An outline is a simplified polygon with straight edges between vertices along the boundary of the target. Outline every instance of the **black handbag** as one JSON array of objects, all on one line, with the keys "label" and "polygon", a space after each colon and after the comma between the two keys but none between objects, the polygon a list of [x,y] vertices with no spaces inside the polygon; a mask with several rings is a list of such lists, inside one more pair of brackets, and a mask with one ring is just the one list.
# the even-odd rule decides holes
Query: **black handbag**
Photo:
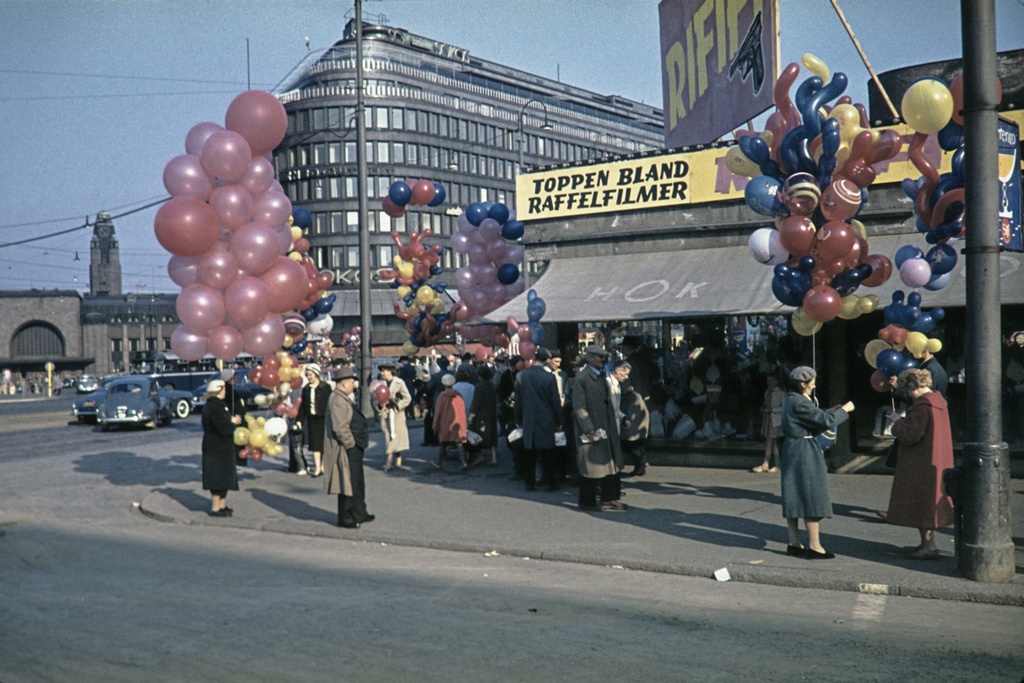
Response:
[{"label": "black handbag", "polygon": [[884,467],[891,470],[894,470],[896,466],[898,455],[898,449],[899,445],[897,440],[893,440],[883,464]]}]

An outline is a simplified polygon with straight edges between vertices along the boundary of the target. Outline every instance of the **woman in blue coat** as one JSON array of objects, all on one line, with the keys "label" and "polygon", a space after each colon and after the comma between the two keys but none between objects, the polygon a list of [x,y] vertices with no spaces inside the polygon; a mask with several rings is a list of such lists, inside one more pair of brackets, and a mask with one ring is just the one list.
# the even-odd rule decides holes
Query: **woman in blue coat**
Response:
[{"label": "woman in blue coat", "polygon": [[[812,368],[800,365],[790,373],[791,390],[786,397],[783,409],[782,426],[784,437],[780,461],[783,516],[787,519],[789,541],[787,555],[812,559],[830,559],[836,556],[822,547],[819,534],[820,519],[833,516],[827,478],[827,470],[823,451],[816,438],[823,431],[832,431],[847,420],[855,405],[848,401],[837,409],[821,410],[812,396],[816,382],[816,371]],[[802,546],[799,536],[799,519],[804,519],[808,535],[808,546]]]}]

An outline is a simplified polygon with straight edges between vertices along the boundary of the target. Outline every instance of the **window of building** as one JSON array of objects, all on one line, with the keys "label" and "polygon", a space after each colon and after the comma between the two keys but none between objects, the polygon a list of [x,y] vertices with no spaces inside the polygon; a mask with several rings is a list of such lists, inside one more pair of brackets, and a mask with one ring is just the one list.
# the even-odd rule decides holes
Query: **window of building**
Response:
[{"label": "window of building", "polygon": [[391,179],[385,176],[377,177],[377,196],[383,197],[387,196],[389,188],[391,183]]},{"label": "window of building", "polygon": [[376,119],[376,127],[379,129],[389,129],[389,109],[386,107],[375,107]]},{"label": "window of building", "polygon": [[439,135],[442,137],[449,137],[449,117],[446,115],[439,115]]},{"label": "window of building", "polygon": [[359,251],[357,246],[350,246],[346,247],[346,267],[355,268],[359,267]]},{"label": "window of building", "polygon": [[418,131],[417,121],[418,117],[418,112],[415,110],[408,110],[406,120],[407,129],[410,131]]},{"label": "window of building", "polygon": [[479,157],[475,154],[470,154],[469,157],[469,172],[472,174],[479,174]]},{"label": "window of building", "polygon": [[310,153],[309,146],[303,145],[298,147],[298,155],[299,157],[298,162],[300,166],[305,166],[309,165],[309,159]]},{"label": "window of building", "polygon": [[367,217],[368,221],[367,231],[372,233],[377,231],[376,212],[372,211],[368,211]]},{"label": "window of building", "polygon": [[344,189],[345,197],[350,199],[355,198],[357,199],[359,195],[358,190],[358,177],[346,176],[344,179]]},{"label": "window of building", "polygon": [[332,142],[327,144],[327,160],[329,164],[337,164],[342,163],[342,159],[341,152],[342,148],[340,142]]},{"label": "window of building", "polygon": [[402,233],[406,233],[406,221],[404,213],[403,215],[393,219],[393,229],[395,232]]},{"label": "window of building", "polygon": [[374,124],[373,107],[366,107],[364,110],[364,124],[367,129],[372,129]]},{"label": "window of building", "polygon": [[379,252],[378,263],[379,267],[389,267],[393,265],[393,247],[390,245],[383,245],[379,247]]},{"label": "window of building", "polygon": [[[458,126],[459,128],[457,137],[464,140],[468,139],[468,121],[463,119],[458,121]],[[453,132],[453,137],[457,136]]]},{"label": "window of building", "polygon": [[392,127],[397,130],[400,130],[404,129],[404,110],[400,108],[393,108],[391,112],[392,120]]},{"label": "window of building", "polygon": [[393,147],[393,160],[395,164],[405,164],[405,147],[404,143],[396,142]]},{"label": "window of building", "polygon": [[374,162],[374,142],[367,140],[365,144],[366,163],[370,164]]},{"label": "window of building", "polygon": [[297,183],[298,189],[298,200],[301,202],[305,202],[310,200],[310,181],[301,181]]},{"label": "window of building", "polygon": [[353,141],[344,143],[344,163],[357,163],[357,143]]},{"label": "window of building", "polygon": [[342,213],[339,211],[334,211],[330,213],[330,234],[341,234],[344,229],[342,222]]},{"label": "window of building", "polygon": [[311,234],[318,235],[327,234],[329,223],[329,215],[321,212],[313,213],[313,223],[311,227]]},{"label": "window of building", "polygon": [[369,176],[367,179],[367,196],[370,198],[375,198],[380,196],[378,190],[379,186],[378,181],[380,179],[374,176]]},{"label": "window of building", "polygon": [[429,115],[428,132],[432,135],[439,135],[439,122],[440,118],[439,114],[435,113],[430,113]]},{"label": "window of building", "polygon": [[123,340],[119,338],[115,339],[111,339],[111,352],[118,354],[122,353],[123,349]]},{"label": "window of building", "polygon": [[478,141],[478,123],[470,121],[472,122],[468,122],[468,137],[469,141],[474,142]]},{"label": "window of building", "polygon": [[332,177],[328,179],[328,199],[338,199],[342,198],[341,178],[337,177]]},{"label": "window of building", "polygon": [[407,149],[407,160],[410,165],[417,165],[418,161],[418,155],[417,153],[418,149],[417,144],[409,143]]},{"label": "window of building", "polygon": [[335,268],[342,269],[346,267],[344,259],[344,253],[345,247],[331,247],[331,260],[330,267]]},{"label": "window of building", "polygon": [[312,180],[312,199],[321,200],[325,198],[326,186],[326,179],[321,178]]},{"label": "window of building", "polygon": [[390,163],[390,143],[382,141],[378,141],[377,144],[376,159],[378,163]]},{"label": "window of building", "polygon": [[326,126],[326,114],[325,109],[322,108],[312,109],[312,124],[313,130],[323,130]]},{"label": "window of building", "polygon": [[411,212],[407,211],[405,215],[407,228],[411,232],[418,232],[420,224],[420,212]]},{"label": "window of building", "polygon": [[376,221],[378,230],[383,233],[391,234],[392,230],[392,218],[382,210],[376,212],[377,219]]},{"label": "window of building", "polygon": [[130,337],[128,340],[128,348],[129,352],[137,352],[141,350],[141,340],[138,338]]},{"label": "window of building", "polygon": [[341,108],[336,106],[327,108],[327,129],[338,129],[342,127],[341,114]]},{"label": "window of building", "polygon": [[345,211],[345,232],[348,234],[358,234],[359,230],[359,216],[358,211]]}]

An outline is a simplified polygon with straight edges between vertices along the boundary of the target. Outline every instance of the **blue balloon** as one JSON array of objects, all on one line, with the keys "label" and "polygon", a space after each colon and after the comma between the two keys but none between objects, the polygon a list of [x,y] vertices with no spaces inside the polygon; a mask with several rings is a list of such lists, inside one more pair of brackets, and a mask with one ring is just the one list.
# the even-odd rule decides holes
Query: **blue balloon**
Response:
[{"label": "blue balloon", "polygon": [[786,279],[777,276],[773,278],[771,285],[773,294],[780,303],[788,306],[799,307],[805,295],[794,290]]},{"label": "blue balloon", "polygon": [[931,265],[931,269],[933,276],[939,276],[950,273],[956,266],[958,259],[956,250],[950,246],[945,244],[938,244],[928,251],[924,259]]},{"label": "blue balloon", "polygon": [[426,205],[429,207],[436,207],[441,205],[446,200],[446,190],[442,184],[433,181],[435,192],[434,198]]},{"label": "blue balloon", "polygon": [[821,148],[822,152],[818,162],[819,171],[818,176],[818,182],[821,187],[827,187],[831,182],[833,173],[837,164],[836,155],[841,144],[840,131],[840,125],[838,119],[827,119],[822,128],[822,139]]},{"label": "blue balloon", "polygon": [[799,172],[809,173],[817,179],[818,169],[811,153],[805,127],[801,125],[795,127],[784,136],[780,146],[780,158],[785,169],[791,174]]},{"label": "blue balloon", "polygon": [[531,342],[538,346],[542,346],[544,339],[544,330],[541,324],[537,322],[529,322],[528,325],[531,331]]},{"label": "blue balloon", "polygon": [[525,231],[525,223],[521,221],[508,221],[502,226],[501,233],[502,237],[508,240],[516,240],[522,237]]},{"label": "blue balloon", "polygon": [[506,263],[498,269],[497,277],[500,283],[507,285],[513,284],[519,277],[519,269],[517,265],[509,263]]},{"label": "blue balloon", "polygon": [[744,194],[746,202],[750,209],[759,214],[771,217],[785,216],[790,213],[783,203],[780,190],[781,185],[778,180],[769,176],[762,175],[750,179],[745,187]]},{"label": "blue balloon", "polygon": [[546,312],[546,303],[539,296],[527,302],[527,317],[530,322],[539,322],[543,317]]},{"label": "blue balloon", "polygon": [[876,369],[884,375],[890,377],[897,376],[904,368],[905,362],[904,358],[899,352],[894,349],[884,349],[876,356]]},{"label": "blue balloon", "polygon": [[301,312],[302,317],[308,322],[313,320],[318,317],[319,314],[316,312],[314,306],[306,309]]},{"label": "blue balloon", "polygon": [[312,226],[312,216],[309,210],[303,207],[297,206],[293,206],[292,213],[293,225],[302,229],[307,229]]},{"label": "blue balloon", "polygon": [[488,209],[482,203],[476,202],[468,205],[465,210],[466,217],[469,223],[475,226],[479,226],[482,221],[487,218]]},{"label": "blue balloon", "polygon": [[898,270],[906,260],[922,258],[924,255],[921,249],[913,245],[904,245],[899,248],[895,254],[894,259],[894,265]]},{"label": "blue balloon", "polygon": [[316,311],[318,315],[328,314],[333,308],[333,301],[325,297],[316,301],[312,308]]},{"label": "blue balloon", "polygon": [[940,148],[946,151],[952,151],[962,146],[964,142],[964,130],[962,125],[950,120],[944,128],[938,132],[937,137]]},{"label": "blue balloon", "polygon": [[741,137],[739,140],[740,151],[750,160],[757,163],[762,174],[776,179],[781,181],[785,177],[778,163],[770,158],[770,150],[764,139],[758,136],[749,135]]},{"label": "blue balloon", "polygon": [[916,199],[917,194],[920,189],[920,185],[918,181],[910,178],[905,178],[901,184],[901,188],[908,198],[912,200]]},{"label": "blue balloon", "polygon": [[307,346],[307,342],[305,339],[299,340],[301,341],[294,342],[290,350],[294,353],[299,353],[305,350]]},{"label": "blue balloon", "polygon": [[389,187],[388,196],[393,203],[398,206],[406,206],[412,197],[411,187],[405,182],[400,180],[392,183]]},{"label": "blue balloon", "polygon": [[509,217],[509,209],[504,203],[495,203],[488,211],[488,217],[499,223],[499,225],[504,225]]}]

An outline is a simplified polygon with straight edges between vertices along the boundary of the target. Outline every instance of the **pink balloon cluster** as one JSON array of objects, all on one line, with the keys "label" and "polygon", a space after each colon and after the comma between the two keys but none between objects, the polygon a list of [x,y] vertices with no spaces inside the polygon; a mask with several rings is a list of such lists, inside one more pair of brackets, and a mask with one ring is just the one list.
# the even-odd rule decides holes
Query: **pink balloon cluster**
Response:
[{"label": "pink balloon cluster", "polygon": [[466,318],[483,316],[525,291],[525,284],[518,267],[523,257],[522,247],[509,242],[503,234],[503,226],[515,221],[514,212],[506,210],[507,219],[501,222],[489,214],[478,221],[471,217],[470,207],[457,218],[458,230],[451,237],[451,247],[455,252],[469,255],[469,264],[458,269],[454,275],[454,283],[467,310]]},{"label": "pink balloon cluster", "polygon": [[185,154],[172,158],[163,171],[163,181],[172,198],[157,211],[153,227],[159,243],[171,254],[167,273],[182,289],[177,301],[177,313],[183,324],[172,333],[171,349],[184,360],[195,360],[208,353],[226,361],[244,351],[257,356],[272,354],[280,347],[286,333],[280,315],[300,306],[309,296],[309,274],[300,261],[285,256],[292,250],[291,203],[276,180],[268,153],[282,141],[288,123],[284,108],[272,94],[253,90],[238,95],[227,108],[224,127],[210,121],[194,125],[185,138]]}]

